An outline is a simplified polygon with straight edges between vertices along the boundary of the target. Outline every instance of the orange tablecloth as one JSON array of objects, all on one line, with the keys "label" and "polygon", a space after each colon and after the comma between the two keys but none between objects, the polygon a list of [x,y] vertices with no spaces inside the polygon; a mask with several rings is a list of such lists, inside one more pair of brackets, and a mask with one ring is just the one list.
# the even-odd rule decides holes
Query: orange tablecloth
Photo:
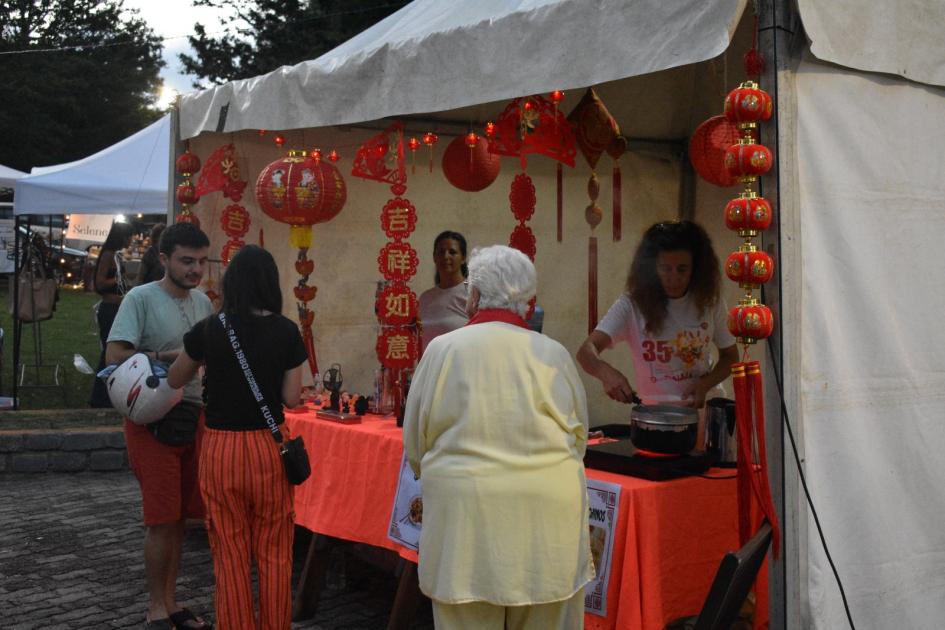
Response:
[{"label": "orange tablecloth", "polygon": [[[621,485],[619,516],[614,541],[612,571],[607,600],[607,616],[585,615],[586,629],[661,629],[671,619],[698,613],[724,552],[738,548],[735,479],[714,480],[692,477],[663,482],[655,482],[588,469],[588,477]],[[392,418],[365,417],[360,425],[344,425],[317,419],[314,413],[285,414],[293,435],[302,435],[311,456],[312,476],[295,490],[296,522],[314,532],[397,551],[403,557],[416,561],[416,554],[392,542],[387,536],[402,454],[402,433]],[[729,476],[735,471],[715,470],[712,475]]]}]

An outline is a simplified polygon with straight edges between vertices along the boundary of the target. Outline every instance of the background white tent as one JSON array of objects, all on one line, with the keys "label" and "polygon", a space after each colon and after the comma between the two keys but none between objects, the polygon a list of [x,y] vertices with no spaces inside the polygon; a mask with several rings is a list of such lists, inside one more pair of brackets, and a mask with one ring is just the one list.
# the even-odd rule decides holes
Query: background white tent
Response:
[{"label": "background white tent", "polygon": [[168,114],[158,121],[112,146],[79,161],[47,167],[35,167],[30,174],[18,180],[15,187],[14,215],[77,214],[109,214],[126,213],[163,214],[168,212],[170,162],[171,120]]},{"label": "background white tent", "polygon": [[27,175],[25,173],[0,164],[0,187],[12,188],[17,180]]},{"label": "background white tent", "polygon": [[[775,96],[777,120],[763,129],[763,141],[777,149],[776,170],[763,181],[765,196],[777,202],[778,225],[764,235],[764,245],[780,254],[779,279],[767,288],[778,321],[768,385],[769,446],[783,447],[774,371],[783,377],[785,409],[795,428],[803,469],[858,628],[940,628],[945,617],[945,530],[938,525],[945,509],[942,422],[945,417],[945,339],[940,320],[944,309],[945,184],[941,175],[945,129],[945,41],[937,31],[945,21],[945,4],[932,0],[898,0],[884,3],[760,0],[760,41],[769,63],[762,85]],[[371,121],[389,116],[439,112],[528,94],[626,80],[659,82],[663,70],[712,58],[726,48],[745,4],[733,0],[664,2],[571,0],[457,3],[446,0],[419,0],[319,59],[183,97],[180,136],[247,129],[295,129]],[[798,484],[795,463],[776,452],[771,471],[781,505],[786,547],[782,561],[774,564],[772,628],[839,628],[847,626],[842,603]],[[704,225],[720,221],[719,195],[704,194],[695,215]],[[695,81],[671,103],[651,103],[649,108],[681,107],[699,87]]]}]

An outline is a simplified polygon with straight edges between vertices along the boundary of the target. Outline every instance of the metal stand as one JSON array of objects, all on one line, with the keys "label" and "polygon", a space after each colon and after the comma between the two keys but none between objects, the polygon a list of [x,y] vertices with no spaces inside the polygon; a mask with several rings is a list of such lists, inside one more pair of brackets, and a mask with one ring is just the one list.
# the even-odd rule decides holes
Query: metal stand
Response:
[{"label": "metal stand", "polygon": [[[17,384],[20,389],[58,389],[65,404],[67,401],[65,387],[60,381],[60,372],[61,368],[59,363],[47,364],[43,362],[42,322],[38,321],[32,322],[24,322],[18,319],[16,325],[19,330],[18,335],[22,341],[22,327],[24,323],[32,324],[34,356],[35,364],[20,363]],[[44,369],[52,368],[52,384],[43,384],[42,374]],[[35,382],[31,384],[26,383],[27,374],[28,370],[34,374]]]}]

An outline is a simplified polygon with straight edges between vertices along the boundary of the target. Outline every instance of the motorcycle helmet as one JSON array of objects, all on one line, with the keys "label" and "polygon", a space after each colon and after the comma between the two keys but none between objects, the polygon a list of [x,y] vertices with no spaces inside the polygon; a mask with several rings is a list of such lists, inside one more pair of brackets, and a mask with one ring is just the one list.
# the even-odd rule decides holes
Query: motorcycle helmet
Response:
[{"label": "motorcycle helmet", "polygon": [[105,380],[109,397],[114,407],[136,424],[145,425],[161,419],[182,399],[184,389],[174,389],[169,386],[166,378],[161,378],[154,374],[149,358],[143,353],[136,353],[117,366]]}]

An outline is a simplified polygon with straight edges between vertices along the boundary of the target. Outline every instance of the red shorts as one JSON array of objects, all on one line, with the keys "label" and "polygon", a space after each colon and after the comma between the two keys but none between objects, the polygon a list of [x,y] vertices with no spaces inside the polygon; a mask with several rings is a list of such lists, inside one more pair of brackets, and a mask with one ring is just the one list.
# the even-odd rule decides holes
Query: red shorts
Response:
[{"label": "red shorts", "polygon": [[202,414],[194,444],[182,446],[171,446],[160,443],[145,426],[137,425],[125,418],[124,431],[130,466],[139,482],[142,497],[144,524],[150,526],[170,523],[189,518],[204,518],[204,508],[200,494],[198,480],[199,457],[200,445],[204,427],[204,419]]}]

